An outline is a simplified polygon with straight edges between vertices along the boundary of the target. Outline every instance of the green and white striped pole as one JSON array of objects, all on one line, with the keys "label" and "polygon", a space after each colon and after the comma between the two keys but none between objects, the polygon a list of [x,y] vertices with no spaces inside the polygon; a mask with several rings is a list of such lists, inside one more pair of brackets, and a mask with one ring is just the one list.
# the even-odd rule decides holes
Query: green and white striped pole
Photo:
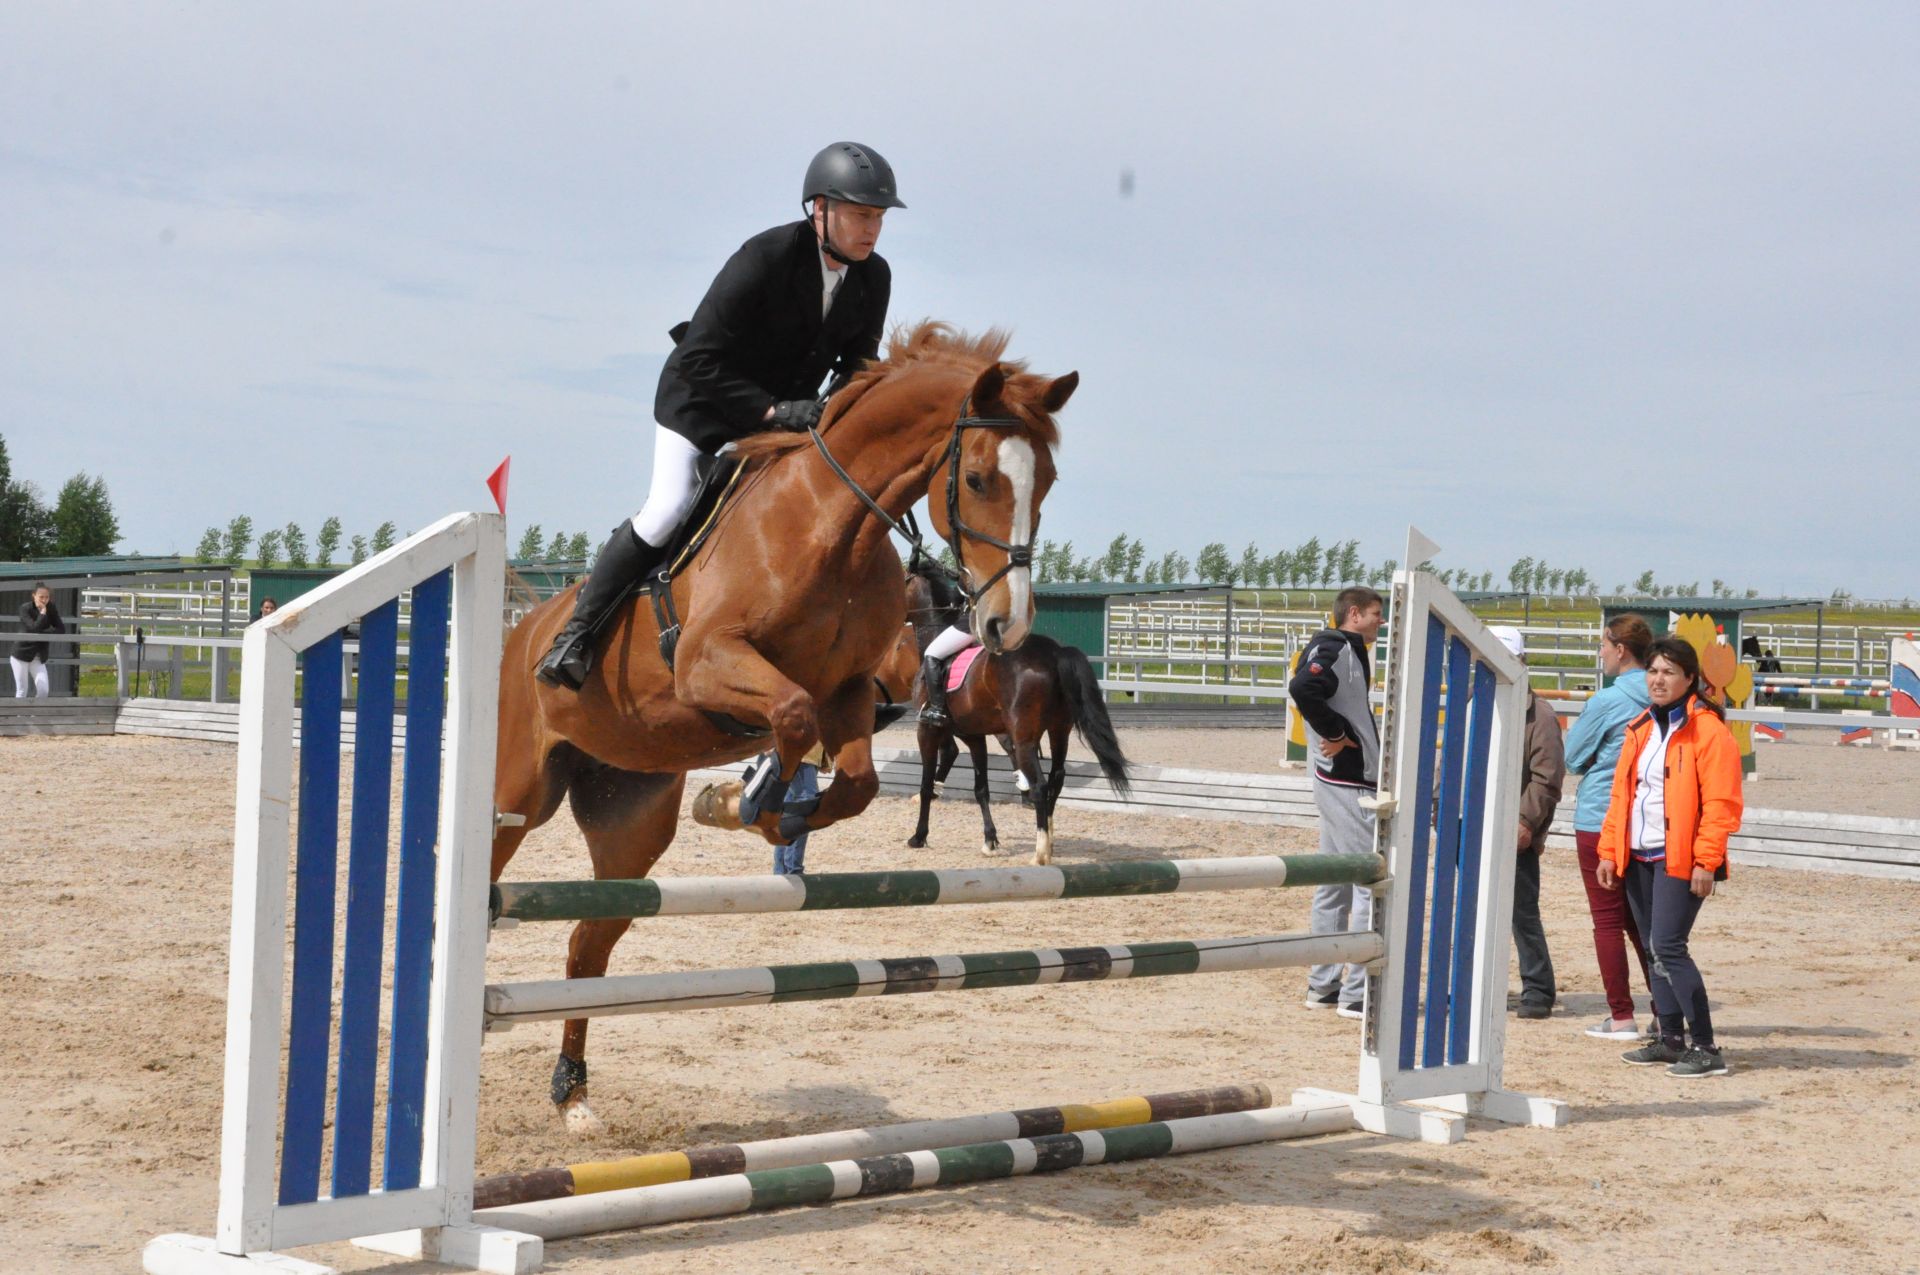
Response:
[{"label": "green and white striped pole", "polygon": [[877,1156],[620,1190],[477,1211],[475,1222],[553,1240],[618,1230],[1026,1175],[1089,1165],[1153,1158],[1346,1131],[1353,1127],[1352,1110],[1342,1102],[1310,1106],[1290,1106]]},{"label": "green and white striped pole", "polygon": [[1317,935],[1309,934],[832,962],[488,985],[484,994],[487,1023],[491,1030],[523,1022],[876,996],[1269,969],[1324,964],[1370,964],[1382,955],[1385,943],[1378,933],[1364,931]]},{"label": "green and white striped pole", "polygon": [[541,921],[717,915],[1012,902],[1206,892],[1330,884],[1368,885],[1385,877],[1385,862],[1378,856],[1305,854],[1186,860],[1134,860],[1059,866],[715,877],[502,883],[493,887],[490,911],[495,919]]}]

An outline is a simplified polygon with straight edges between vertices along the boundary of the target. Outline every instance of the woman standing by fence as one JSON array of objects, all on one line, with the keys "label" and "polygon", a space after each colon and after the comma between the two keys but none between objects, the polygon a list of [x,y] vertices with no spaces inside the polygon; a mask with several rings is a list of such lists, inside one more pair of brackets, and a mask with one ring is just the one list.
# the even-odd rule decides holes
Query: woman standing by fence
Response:
[{"label": "woman standing by fence", "polygon": [[1646,984],[1650,986],[1641,934],[1619,891],[1601,888],[1597,878],[1601,831],[1605,822],[1616,768],[1629,723],[1648,708],[1645,665],[1654,637],[1644,618],[1636,614],[1622,614],[1607,622],[1600,634],[1599,660],[1603,673],[1614,681],[1594,694],[1565,734],[1566,769],[1581,777],[1577,790],[1574,823],[1578,860],[1589,903],[1596,954],[1609,1010],[1608,1018],[1585,1029],[1590,1036],[1614,1040],[1636,1040],[1638,1036],[1626,949],[1630,943]]},{"label": "woman standing by fence", "polygon": [[1740,753],[1719,707],[1704,695],[1697,652],[1685,640],[1669,635],[1651,643],[1646,676],[1651,708],[1628,725],[1599,847],[1598,885],[1609,890],[1622,889],[1651,958],[1650,982],[1659,1026],[1647,1044],[1622,1056],[1633,1065],[1669,1064],[1669,1074],[1686,1078],[1727,1074],[1728,1067],[1715,1043],[1705,985],[1687,943],[1701,906],[1727,874],[1727,842],[1740,825],[1743,809]]},{"label": "woman standing by fence", "polygon": [[[50,695],[49,664],[52,644],[42,641],[16,641],[9,657],[16,698],[46,697]],[[36,583],[30,599],[20,607],[18,615],[22,634],[62,634],[66,628],[46,583]]]}]

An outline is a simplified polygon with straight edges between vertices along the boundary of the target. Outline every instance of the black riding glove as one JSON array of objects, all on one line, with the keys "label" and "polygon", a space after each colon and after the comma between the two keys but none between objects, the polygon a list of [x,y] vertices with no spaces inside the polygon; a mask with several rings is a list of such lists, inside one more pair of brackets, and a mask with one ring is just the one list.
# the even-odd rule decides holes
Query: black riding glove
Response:
[{"label": "black riding glove", "polygon": [[816,426],[820,420],[822,409],[821,403],[814,399],[779,401],[774,406],[771,422],[776,428],[796,432],[802,432]]}]

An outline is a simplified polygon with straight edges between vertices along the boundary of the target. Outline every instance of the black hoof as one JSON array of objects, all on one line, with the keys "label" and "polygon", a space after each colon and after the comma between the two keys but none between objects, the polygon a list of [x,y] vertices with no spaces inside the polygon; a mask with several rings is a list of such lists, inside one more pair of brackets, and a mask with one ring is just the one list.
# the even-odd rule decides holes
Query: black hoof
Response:
[{"label": "black hoof", "polygon": [[923,848],[927,845],[927,840],[925,836],[916,835],[908,839],[907,845],[912,848]]},{"label": "black hoof", "polygon": [[585,1062],[573,1060],[562,1054],[558,1059],[552,1076],[550,1096],[556,1106],[563,1106],[575,1092],[587,1083],[587,1068]]}]

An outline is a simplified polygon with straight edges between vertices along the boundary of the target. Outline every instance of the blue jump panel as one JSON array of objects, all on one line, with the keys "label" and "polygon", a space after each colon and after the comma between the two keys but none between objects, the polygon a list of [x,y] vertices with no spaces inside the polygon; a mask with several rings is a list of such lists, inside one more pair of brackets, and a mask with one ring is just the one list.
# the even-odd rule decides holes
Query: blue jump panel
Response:
[{"label": "blue jump panel", "polygon": [[395,932],[395,959],[383,1186],[389,1191],[418,1187],[421,1176],[436,864],[435,843],[438,831],[452,583],[451,571],[445,571],[415,586],[412,597]]},{"label": "blue jump panel", "polygon": [[1465,785],[1466,807],[1460,846],[1460,882],[1455,904],[1455,945],[1452,976],[1453,999],[1448,1021],[1447,1062],[1455,1065],[1469,1060],[1474,1011],[1473,963],[1476,955],[1477,915],[1481,889],[1482,850],[1489,785],[1488,775],[1496,683],[1491,669],[1483,663],[1475,663],[1470,731],[1467,749]]},{"label": "blue jump panel", "polygon": [[331,1028],[331,1003],[340,777],[343,636],[335,633],[315,644],[301,656],[303,682],[290,1022],[279,1203],[310,1203],[318,1198]]},{"label": "blue jump panel", "polygon": [[[1408,899],[1406,915],[1411,932],[1416,934],[1425,910],[1430,838],[1429,794],[1433,791],[1435,746],[1445,638],[1445,630],[1438,618],[1429,614],[1423,684],[1421,690],[1421,730],[1416,746],[1416,779],[1412,795],[1413,833],[1404,881]],[[1403,971],[1399,1065],[1404,1071],[1414,1069],[1420,998],[1421,945],[1416,941],[1406,943]]]},{"label": "blue jump panel", "polygon": [[336,1093],[331,1195],[336,1198],[366,1194],[370,1188],[375,1095],[377,1086],[380,1001],[390,818],[398,604],[396,599],[363,616],[361,627],[356,733],[351,811],[338,1079]]},{"label": "blue jump panel", "polygon": [[1471,699],[1471,653],[1463,639],[1453,635],[1448,644],[1446,719],[1442,735],[1438,823],[1434,859],[1434,890],[1430,916],[1425,1021],[1422,1045],[1422,1066],[1438,1066],[1444,1062],[1447,1018],[1452,997],[1451,986],[1454,911],[1463,800],[1462,783],[1467,721]]}]

